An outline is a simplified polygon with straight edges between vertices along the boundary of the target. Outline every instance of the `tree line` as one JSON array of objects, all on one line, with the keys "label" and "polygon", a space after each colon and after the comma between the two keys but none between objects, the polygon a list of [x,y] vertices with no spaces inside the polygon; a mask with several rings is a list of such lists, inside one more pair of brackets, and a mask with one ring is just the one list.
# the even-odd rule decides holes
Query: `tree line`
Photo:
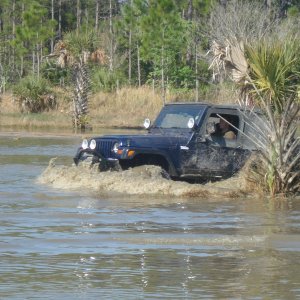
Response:
[{"label": "tree line", "polygon": [[[68,56],[77,58],[84,52],[90,54],[89,68],[94,90],[113,90],[123,85],[138,86],[149,84],[161,89],[163,98],[167,89],[196,90],[196,98],[200,92],[208,87],[211,81],[211,73],[208,69],[209,63],[206,53],[210,48],[212,33],[210,22],[212,11],[218,6],[226,7],[230,1],[215,0],[75,0],[1,0],[0,7],[0,70],[1,90],[7,89],[27,76],[43,77],[55,84],[67,84],[71,77],[69,72],[50,58],[55,51],[68,51]],[[285,18],[299,13],[300,1],[272,0],[262,1],[271,18]]]}]

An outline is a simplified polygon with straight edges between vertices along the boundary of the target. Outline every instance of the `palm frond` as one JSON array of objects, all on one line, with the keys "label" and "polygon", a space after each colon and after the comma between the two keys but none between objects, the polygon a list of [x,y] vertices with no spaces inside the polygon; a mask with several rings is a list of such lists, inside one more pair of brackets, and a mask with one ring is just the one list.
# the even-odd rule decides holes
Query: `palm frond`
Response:
[{"label": "palm frond", "polygon": [[[293,40],[287,43],[283,43],[279,41],[273,41],[271,44],[266,42],[260,44],[256,46],[249,46],[245,47],[245,51],[250,68],[249,72],[249,76],[259,92],[262,94],[264,100],[273,107],[274,112],[279,114],[283,112],[283,108],[284,104],[290,96],[296,93],[298,85],[299,74],[293,70],[295,65],[299,59],[298,54],[299,47]],[[253,91],[254,95],[257,91]]]}]

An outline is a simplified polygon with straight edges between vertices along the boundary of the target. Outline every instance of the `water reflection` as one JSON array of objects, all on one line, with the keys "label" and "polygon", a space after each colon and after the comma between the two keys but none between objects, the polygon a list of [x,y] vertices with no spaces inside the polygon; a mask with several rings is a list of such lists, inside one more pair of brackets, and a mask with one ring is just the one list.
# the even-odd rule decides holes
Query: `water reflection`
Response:
[{"label": "water reflection", "polygon": [[300,252],[300,199],[289,199],[285,201],[277,201],[255,198],[215,199],[168,197],[134,196],[92,192],[84,190],[60,190],[36,183],[36,179],[44,169],[53,153],[67,160],[76,141],[60,139],[33,138],[7,143],[1,139],[0,149],[0,294],[2,299],[146,299],[300,299],[300,274],[299,270]]}]

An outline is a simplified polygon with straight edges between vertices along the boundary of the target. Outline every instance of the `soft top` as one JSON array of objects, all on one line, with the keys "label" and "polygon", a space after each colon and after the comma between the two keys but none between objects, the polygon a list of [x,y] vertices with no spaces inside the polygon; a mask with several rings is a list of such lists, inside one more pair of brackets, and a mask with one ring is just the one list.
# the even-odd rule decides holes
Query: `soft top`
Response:
[{"label": "soft top", "polygon": [[204,106],[208,108],[230,109],[234,109],[244,111],[252,111],[256,113],[261,113],[261,111],[259,108],[255,107],[242,106],[238,104],[216,104],[204,102],[169,102],[171,103],[166,103],[165,106],[183,105],[200,106]]}]

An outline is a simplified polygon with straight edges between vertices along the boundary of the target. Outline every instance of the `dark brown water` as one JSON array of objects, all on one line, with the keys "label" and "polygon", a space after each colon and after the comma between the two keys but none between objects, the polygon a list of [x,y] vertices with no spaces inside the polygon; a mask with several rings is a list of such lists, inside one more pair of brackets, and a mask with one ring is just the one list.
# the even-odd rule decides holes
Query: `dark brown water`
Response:
[{"label": "dark brown water", "polygon": [[[98,184],[98,189],[72,186],[72,177],[64,176],[66,186],[62,187],[39,183],[38,180],[52,157],[57,157],[56,163],[69,169],[80,138],[2,134],[0,138],[0,299],[300,299],[300,198],[283,201],[274,201],[250,196],[233,199],[201,196],[190,198],[175,195],[172,191],[181,188],[180,183],[173,183],[169,195],[164,182],[153,175],[147,177],[143,172],[139,180],[118,174],[110,174],[110,189]],[[129,194],[117,188],[131,183],[140,187],[128,187]],[[158,192],[153,195],[154,185]],[[131,192],[138,189],[136,194]]]}]

